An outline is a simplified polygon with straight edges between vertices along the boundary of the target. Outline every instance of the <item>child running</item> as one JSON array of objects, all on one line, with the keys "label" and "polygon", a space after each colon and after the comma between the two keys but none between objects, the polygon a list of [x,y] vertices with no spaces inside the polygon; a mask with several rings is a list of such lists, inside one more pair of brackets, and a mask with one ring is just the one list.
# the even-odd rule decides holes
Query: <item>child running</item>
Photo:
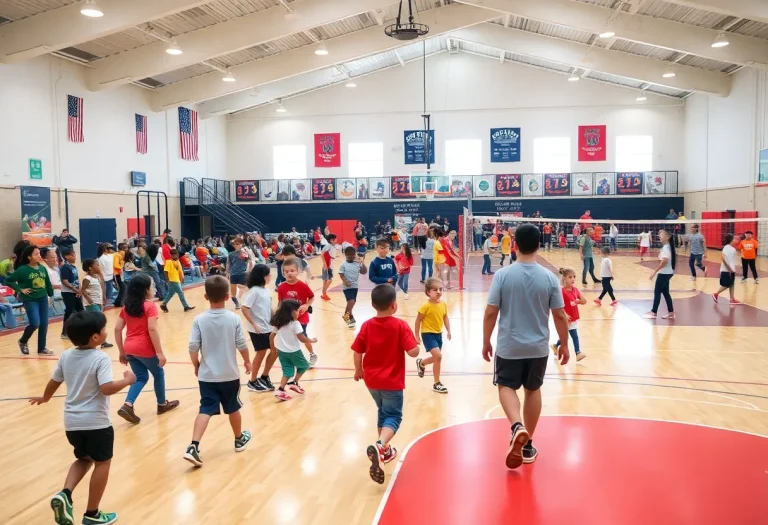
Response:
[{"label": "child running", "polygon": [[650,232],[646,230],[642,231],[638,237],[640,246],[640,261],[643,262],[645,254],[649,252],[651,236]]},{"label": "child running", "polygon": [[183,291],[181,285],[184,281],[184,277],[183,270],[179,261],[179,252],[176,248],[170,250],[171,258],[165,261],[164,266],[164,270],[168,286],[168,290],[165,297],[160,306],[161,310],[166,313],[169,312],[167,305],[174,295],[178,295],[185,313],[192,310],[196,307],[188,305]]},{"label": "child running", "polygon": [[239,411],[242,406],[239,398],[240,386],[240,373],[237,363],[237,351],[242,356],[246,373],[251,374],[251,367],[247,345],[240,318],[237,314],[226,309],[226,303],[229,298],[230,283],[222,276],[212,276],[205,280],[205,298],[210,304],[210,309],[196,316],[193,322],[189,343],[190,357],[198,380],[201,399],[199,413],[195,419],[192,440],[183,458],[197,467],[203,466],[199,445],[212,416],[220,414],[220,407],[227,414],[235,437],[234,442],[235,452],[243,452],[251,439],[251,432],[242,429],[242,418]]},{"label": "child running", "polygon": [[[580,352],[580,347],[577,329],[578,328],[579,312],[578,305],[586,304],[586,300],[575,286],[576,274],[574,270],[570,268],[561,268],[559,272],[561,276],[562,286],[562,294],[564,302],[564,309],[568,317],[569,324],[568,330],[574,345],[577,361],[580,361],[586,357],[586,354]],[[557,357],[561,341],[558,338],[557,342],[550,346],[553,352]]]},{"label": "child running", "polygon": [[389,250],[389,242],[385,239],[380,239],[376,241],[376,247],[377,257],[372,260],[369,266],[369,277],[370,281],[376,284],[389,284],[395,287],[397,279],[397,271],[395,262],[392,258],[388,256]]},{"label": "child running", "polygon": [[343,318],[350,329],[356,327],[356,321],[353,315],[353,309],[356,303],[359,284],[359,275],[368,273],[363,257],[358,258],[354,246],[348,246],[344,251],[346,260],[341,266],[339,270],[339,274],[343,283],[342,287],[345,298],[347,302]]},{"label": "child running", "polygon": [[404,299],[408,300],[409,279],[412,265],[413,267],[413,258],[410,247],[407,243],[402,243],[400,252],[395,258],[395,262],[398,274],[397,284],[404,291]]},{"label": "child running", "polygon": [[730,298],[730,306],[739,305],[743,303],[735,299],[735,290],[734,290],[736,275],[737,247],[740,243],[740,239],[732,234],[728,233],[725,237],[724,246],[722,250],[722,259],[720,271],[720,288],[712,296],[715,303],[717,303],[719,298],[719,294],[728,289]]},{"label": "child running", "polygon": [[611,281],[615,279],[612,262],[609,256],[611,251],[610,246],[604,246],[600,249],[603,256],[601,263],[601,275],[602,291],[600,295],[594,302],[597,306],[601,306],[603,297],[607,294],[609,295],[612,301],[610,306],[615,306],[619,303],[615,298]]},{"label": "child running", "polygon": [[118,518],[117,513],[107,513],[100,510],[99,505],[107,484],[113,451],[114,432],[109,414],[109,401],[108,397],[135,383],[136,377],[131,371],[125,370],[122,380],[114,381],[112,377],[112,364],[109,356],[97,348],[107,340],[106,318],[100,311],[75,312],[67,322],[65,329],[69,340],[77,347],[63,352],[42,396],[29,398],[32,405],[40,405],[48,402],[63,382],[67,383],[67,392],[64,404],[64,426],[67,439],[74,449],[75,461],[70,467],[63,489],[49,501],[58,525],[74,525],[73,491],[93,466],[85,515],[82,521],[82,525],[105,525],[115,523]]},{"label": "child running", "polygon": [[414,330],[419,344],[422,340],[426,350],[431,356],[416,360],[418,376],[424,378],[426,365],[432,364],[434,380],[433,391],[437,393],[445,394],[449,391],[440,381],[443,342],[442,337],[443,327],[445,327],[447,338],[451,340],[450,322],[447,313],[447,304],[441,301],[443,290],[441,280],[431,277],[425,284],[425,294],[430,299],[419,308]]},{"label": "child running", "polygon": [[[158,327],[158,311],[153,301],[155,289],[151,276],[138,274],[129,280],[123,307],[115,326],[115,337],[119,353],[119,359],[122,364],[130,366],[136,377],[136,381],[129,389],[127,397],[123,405],[116,413],[131,424],[140,424],[141,418],[134,412],[134,404],[147,382],[151,373],[154,379],[154,387],[157,403],[157,414],[161,415],[178,407],[180,402],[176,400],[170,401],[166,399],[164,367],[167,361],[162,349]],[[123,341],[123,330],[127,328],[126,339]]]},{"label": "child running", "polygon": [[[251,378],[247,384],[248,391],[262,393],[276,390],[268,375],[277,358],[277,354],[270,350],[270,341],[272,309],[271,308],[272,294],[267,288],[270,281],[270,268],[263,264],[256,264],[249,274],[247,283],[249,290],[242,302],[242,311],[247,322],[246,327],[255,351],[255,355],[252,364]],[[264,361],[263,373],[259,377],[259,371]]]},{"label": "child running", "polygon": [[293,398],[285,391],[286,386],[296,394],[304,394],[305,390],[299,385],[299,381],[303,375],[310,367],[301,350],[301,343],[304,343],[310,354],[314,355],[312,344],[318,340],[308,338],[299,320],[302,305],[298,301],[288,299],[281,301],[271,319],[272,331],[270,335],[270,344],[272,351],[278,355],[282,370],[282,376],[280,386],[275,393],[275,397],[282,402]]},{"label": "child running", "polygon": [[326,294],[333,278],[332,260],[335,256],[335,242],[337,238],[336,234],[329,234],[327,238],[327,243],[322,247],[321,256],[323,267],[321,276],[323,281],[321,299],[325,301],[330,301],[330,297]]},{"label": "child running", "polygon": [[397,458],[397,450],[389,444],[402,423],[403,393],[405,386],[405,353],[412,357],[418,357],[420,348],[407,323],[394,317],[397,310],[396,292],[393,287],[382,284],[376,286],[371,293],[372,305],[376,311],[376,316],[364,322],[352,346],[355,366],[355,381],[363,379],[377,407],[377,425],[378,439],[376,443],[367,447],[366,453],[371,463],[369,473],[371,479],[383,485],[385,475],[380,465],[388,463]]},{"label": "child running", "polygon": [[[298,320],[303,330],[304,335],[307,336],[307,327],[310,320],[309,314],[309,310],[314,300],[314,293],[308,285],[298,279],[301,261],[295,257],[289,257],[283,260],[282,270],[286,280],[278,286],[278,301],[281,302],[287,299],[290,299],[298,302],[300,306]],[[318,358],[312,347],[308,346],[310,354],[310,369],[316,365]]]}]

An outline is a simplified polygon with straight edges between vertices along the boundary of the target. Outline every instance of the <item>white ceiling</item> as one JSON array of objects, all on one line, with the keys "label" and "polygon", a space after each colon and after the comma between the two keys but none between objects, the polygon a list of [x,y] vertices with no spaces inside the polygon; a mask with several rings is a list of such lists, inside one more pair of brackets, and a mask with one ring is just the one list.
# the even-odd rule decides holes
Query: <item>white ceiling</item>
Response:
[{"label": "white ceiling", "polygon": [[[105,89],[131,81],[156,92],[158,109],[181,103],[203,103],[204,115],[236,112],[366,75],[421,57],[425,50],[421,40],[410,43],[383,38],[383,29],[397,16],[398,0],[129,0],[98,0],[106,16],[95,20],[81,17],[77,0],[1,0],[0,5],[0,62],[15,62],[50,52],[83,63],[92,89]],[[768,21],[765,8],[717,0],[415,0],[416,19],[429,21],[431,32],[424,38],[427,56],[445,51],[470,53],[520,64],[681,99],[696,91],[727,95],[731,83],[728,75],[743,67],[768,68]],[[175,37],[185,53],[179,59],[163,54],[166,43]],[[708,46],[722,30],[732,45],[715,50]],[[330,56],[312,58],[318,41],[328,45]],[[224,88],[218,83],[225,71],[231,71],[237,80]],[[660,72],[671,66],[677,74],[673,79],[662,78]],[[616,37],[601,40],[596,33],[615,29]]]}]

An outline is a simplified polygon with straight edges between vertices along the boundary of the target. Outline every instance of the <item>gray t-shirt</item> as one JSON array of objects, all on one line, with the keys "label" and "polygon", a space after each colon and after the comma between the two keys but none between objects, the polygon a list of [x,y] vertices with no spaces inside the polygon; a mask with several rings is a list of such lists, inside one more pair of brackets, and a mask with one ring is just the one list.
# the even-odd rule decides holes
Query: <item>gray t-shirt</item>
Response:
[{"label": "gray t-shirt", "polygon": [[237,362],[237,350],[244,350],[248,349],[240,317],[231,311],[221,308],[215,308],[202,313],[194,318],[188,347],[190,352],[202,352],[198,374],[198,380],[205,382],[226,382],[240,379],[240,372]]},{"label": "gray t-shirt", "polygon": [[517,262],[498,271],[494,275],[487,301],[488,305],[499,307],[499,316],[496,351],[499,357],[507,359],[523,359],[544,357],[548,355],[550,310],[562,309],[564,305],[561,289],[558,280],[553,273],[537,263],[525,263]]},{"label": "gray t-shirt", "polygon": [[[243,250],[237,250],[228,254],[227,258],[228,264],[228,270],[230,275],[238,275],[247,273],[248,261],[247,253]],[[241,257],[246,254],[245,258]]]},{"label": "gray t-shirt", "polygon": [[359,277],[361,266],[359,262],[348,262],[344,261],[341,265],[338,271],[339,275],[343,275],[350,284],[348,287],[342,280],[342,289],[351,289],[358,288]]},{"label": "gray t-shirt", "polygon": [[688,240],[690,244],[690,253],[694,255],[704,255],[704,244],[705,240],[704,236],[700,233],[696,233],[688,235]]},{"label": "gray t-shirt", "polygon": [[96,430],[110,427],[112,423],[109,414],[109,397],[101,393],[99,386],[113,382],[111,361],[109,356],[99,349],[70,349],[61,354],[56,367],[52,375],[52,379],[57,382],[65,382],[67,387],[67,393],[64,405],[64,425],[66,431]]},{"label": "gray t-shirt", "polygon": [[436,241],[432,238],[428,238],[426,242],[425,248],[422,252],[421,257],[423,259],[428,259],[430,260],[434,258],[434,245]]},{"label": "gray t-shirt", "polygon": [[582,252],[584,258],[593,258],[593,248],[594,244],[592,239],[586,234],[583,234],[580,243],[583,248]]}]

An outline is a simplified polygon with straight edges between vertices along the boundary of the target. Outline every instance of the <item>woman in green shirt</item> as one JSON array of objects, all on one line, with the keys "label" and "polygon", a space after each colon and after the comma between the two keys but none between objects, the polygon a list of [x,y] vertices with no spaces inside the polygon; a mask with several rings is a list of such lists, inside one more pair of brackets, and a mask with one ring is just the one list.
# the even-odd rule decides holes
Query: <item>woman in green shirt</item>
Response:
[{"label": "woman in green shirt", "polygon": [[26,312],[29,322],[18,342],[21,352],[25,355],[29,354],[28,342],[35,331],[39,328],[38,339],[38,355],[54,355],[51,351],[46,348],[46,339],[48,326],[49,304],[49,298],[55,294],[46,269],[41,263],[40,250],[35,246],[29,246],[21,254],[19,268],[6,278],[6,284],[18,293]]}]

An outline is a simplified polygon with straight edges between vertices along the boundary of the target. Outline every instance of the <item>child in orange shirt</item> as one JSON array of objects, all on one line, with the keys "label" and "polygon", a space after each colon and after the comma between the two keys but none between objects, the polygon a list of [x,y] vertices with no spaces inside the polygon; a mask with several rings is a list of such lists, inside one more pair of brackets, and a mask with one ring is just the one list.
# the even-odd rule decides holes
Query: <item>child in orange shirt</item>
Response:
[{"label": "child in orange shirt", "polygon": [[203,275],[207,275],[207,264],[209,253],[208,249],[205,247],[201,241],[199,241],[195,249],[195,256],[200,264],[200,268]]},{"label": "child in orange shirt", "polygon": [[756,258],[759,242],[753,236],[753,232],[749,230],[745,232],[744,237],[740,242],[738,247],[741,251],[743,275],[742,282],[747,282],[748,272],[750,268],[756,285],[759,281],[756,268]]}]

